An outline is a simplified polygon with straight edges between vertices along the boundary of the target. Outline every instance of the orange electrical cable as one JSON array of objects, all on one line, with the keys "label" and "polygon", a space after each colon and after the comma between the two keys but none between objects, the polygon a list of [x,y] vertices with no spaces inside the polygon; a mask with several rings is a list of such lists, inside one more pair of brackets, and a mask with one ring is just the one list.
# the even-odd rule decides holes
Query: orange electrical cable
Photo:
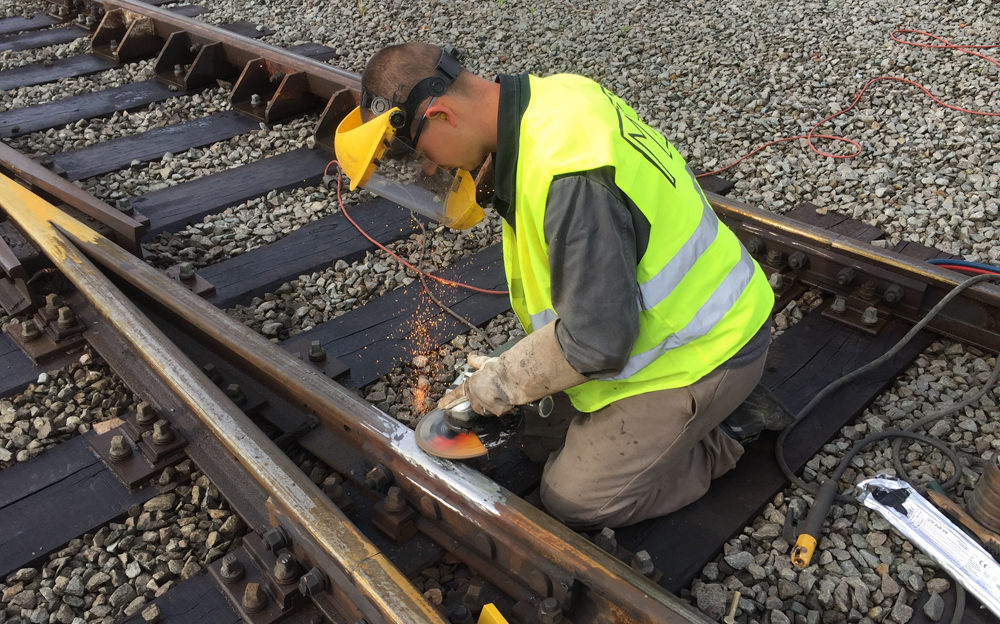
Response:
[{"label": "orange electrical cable", "polygon": [[324,169],[324,178],[327,174],[329,167],[334,164],[338,164],[337,191],[337,199],[342,212],[348,220],[367,240],[386,252],[404,266],[419,274],[445,285],[462,288],[485,294],[507,295],[510,291],[484,289],[460,282],[443,278],[423,271],[405,260],[366,233],[353,219],[348,212],[341,196],[341,186],[342,174],[339,163],[335,160],[331,160]]},{"label": "orange electrical cable", "polygon": [[[771,145],[792,140],[806,140],[811,150],[820,155],[838,159],[852,159],[862,154],[862,147],[857,141],[838,135],[817,134],[816,130],[825,123],[848,112],[855,107],[872,84],[884,81],[897,81],[916,86],[932,100],[943,107],[960,112],[981,116],[1000,117],[1000,112],[979,111],[968,109],[947,103],[933,95],[926,87],[912,80],[896,76],[881,76],[868,80],[861,89],[850,106],[823,119],[814,125],[806,135],[787,137],[766,142],[725,167],[697,175],[698,178],[720,173],[729,169]],[[890,34],[891,39],[902,44],[935,49],[950,49],[982,58],[1000,68],[1000,61],[975,50],[1000,48],[1000,44],[990,44],[962,45],[954,44],[939,36],[925,31],[909,29],[895,29]],[[854,152],[849,154],[834,154],[822,150],[815,145],[814,139],[826,139],[836,142],[848,143],[854,147]],[[922,43],[905,40],[898,37],[905,34],[911,34],[925,36],[941,43],[940,44]]]}]

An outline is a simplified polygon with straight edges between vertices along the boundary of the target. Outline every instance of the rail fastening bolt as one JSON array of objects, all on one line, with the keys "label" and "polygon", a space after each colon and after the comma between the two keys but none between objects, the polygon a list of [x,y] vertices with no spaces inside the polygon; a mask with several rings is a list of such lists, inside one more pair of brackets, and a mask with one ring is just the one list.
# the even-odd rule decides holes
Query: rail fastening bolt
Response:
[{"label": "rail fastening bolt", "polygon": [[842,287],[849,286],[857,277],[856,271],[850,267],[844,267],[837,272],[836,277],[837,284]]},{"label": "rail fastening bolt", "polygon": [[318,567],[314,567],[301,576],[298,582],[298,588],[301,595],[308,598],[313,597],[326,590],[328,583],[327,576]]},{"label": "rail fastening bolt", "polygon": [[184,69],[182,64],[175,64],[174,69],[174,74],[179,77],[183,75],[184,73]]},{"label": "rail fastening bolt", "polygon": [[201,49],[201,45],[197,43],[195,43],[190,46],[189,51],[189,52],[193,54],[197,54]]},{"label": "rail fastening bolt", "polygon": [[784,282],[783,275],[779,272],[773,272],[768,281],[771,287],[775,290],[778,290],[784,287]]},{"label": "rail fastening bolt", "polygon": [[616,535],[614,530],[608,527],[604,527],[599,534],[594,537],[594,542],[598,547],[607,552],[613,554],[617,547]]},{"label": "rail fastening bolt", "polygon": [[58,309],[57,327],[64,330],[71,328],[75,322],[75,315],[72,310],[72,309],[67,306],[63,306]]},{"label": "rail fastening bolt", "polygon": [[231,383],[225,387],[224,392],[235,404],[240,405],[244,403],[246,398],[239,384],[235,383]]},{"label": "rail fastening bolt", "polygon": [[376,464],[365,476],[365,484],[368,488],[378,492],[384,491],[390,484],[392,480],[392,476],[388,469],[381,464]]},{"label": "rail fastening bolt", "polygon": [[161,418],[155,421],[153,428],[152,439],[154,444],[163,446],[168,444],[175,439],[175,434],[170,423],[166,420]]},{"label": "rail fastening bolt", "polygon": [[276,526],[269,529],[262,534],[261,538],[266,548],[269,552],[276,553],[280,550],[291,545],[291,540],[286,530],[281,526]]},{"label": "rail fastening bolt", "polygon": [[258,94],[255,93],[251,95],[250,101],[250,105],[255,108],[261,107],[262,103],[262,97]]},{"label": "rail fastening bolt", "polygon": [[112,51],[116,50],[119,46],[119,41],[115,39],[111,39],[109,42],[109,46]]},{"label": "rail fastening bolt", "polygon": [[846,298],[841,296],[837,296],[834,301],[831,305],[831,311],[838,314],[841,314],[845,312],[847,308],[846,302]]},{"label": "rail fastening bolt", "polygon": [[267,604],[267,597],[259,583],[255,582],[247,583],[241,603],[244,610],[248,613],[256,613],[262,611]]},{"label": "rail fastening bolt", "polygon": [[873,306],[868,306],[863,312],[861,321],[864,325],[868,326],[872,326],[876,325],[879,321],[879,316],[877,308]]},{"label": "rail fastening bolt", "polygon": [[308,355],[309,361],[318,363],[326,360],[327,355],[319,340],[311,341]]},{"label": "rail fastening bolt", "polygon": [[540,602],[538,606],[538,620],[540,624],[559,624],[562,620],[562,609],[558,600],[553,597],[547,597]]},{"label": "rail fastening bolt", "polygon": [[805,253],[801,251],[796,251],[788,256],[788,266],[795,270],[803,270],[807,268],[809,263],[809,260]]},{"label": "rail fastening bolt", "polygon": [[875,297],[876,293],[876,285],[874,281],[870,280],[866,280],[860,287],[858,293],[859,297],[866,299],[871,299]]},{"label": "rail fastening bolt", "polygon": [[406,509],[406,501],[402,493],[402,490],[397,486],[391,486],[388,490],[384,503],[384,510],[389,513],[399,513]]},{"label": "rail fastening bolt", "polygon": [[29,342],[38,338],[42,334],[37,324],[34,319],[26,319],[21,325],[21,337],[25,342]]},{"label": "rail fastening bolt", "polygon": [[126,441],[124,435],[116,435],[112,437],[109,449],[109,457],[114,462],[120,462],[132,456],[132,448]]},{"label": "rail fastening bolt", "polygon": [[785,254],[778,249],[770,249],[767,254],[767,262],[771,265],[776,268],[780,268],[784,265],[785,261]]},{"label": "rail fastening bolt", "polygon": [[60,296],[55,293],[48,293],[45,297],[46,304],[45,305],[45,310],[49,313],[53,315],[57,314],[62,304]]},{"label": "rail fastening bolt", "polygon": [[632,568],[644,576],[649,577],[654,573],[655,568],[651,557],[647,550],[641,550],[633,554],[631,565]]},{"label": "rail fastening bolt", "polygon": [[222,377],[215,365],[212,363],[207,363],[202,366],[203,373],[214,383],[218,384],[222,381]]},{"label": "rail fastening bolt", "polygon": [[155,409],[146,401],[142,401],[137,405],[136,412],[136,423],[143,426],[148,426],[153,424],[157,419],[157,414]]},{"label": "rail fastening bolt", "polygon": [[747,242],[746,246],[747,250],[751,255],[755,255],[759,254],[765,250],[766,246],[763,240],[759,237],[753,235]]},{"label": "rail fastening bolt", "polygon": [[297,583],[300,576],[300,567],[298,563],[290,552],[285,551],[278,555],[274,566],[273,573],[276,581],[282,585],[288,585]]},{"label": "rail fastening bolt", "polygon": [[181,262],[178,267],[178,271],[179,279],[185,281],[189,281],[195,278],[195,272],[193,263],[189,262]]},{"label": "rail fastening bolt", "polygon": [[244,566],[235,553],[228,553],[222,560],[220,571],[220,575],[224,582],[229,583],[234,583],[242,580],[245,574],[245,570]]},{"label": "rail fastening bolt", "polygon": [[882,297],[885,302],[889,304],[894,304],[902,301],[905,295],[903,288],[897,284],[891,284],[884,290]]}]

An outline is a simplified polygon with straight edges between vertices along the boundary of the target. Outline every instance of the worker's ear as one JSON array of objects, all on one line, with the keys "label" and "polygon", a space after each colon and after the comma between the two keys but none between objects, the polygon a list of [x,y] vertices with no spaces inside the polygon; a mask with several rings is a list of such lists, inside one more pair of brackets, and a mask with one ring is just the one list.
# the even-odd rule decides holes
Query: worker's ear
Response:
[{"label": "worker's ear", "polygon": [[450,106],[436,102],[425,111],[425,116],[430,119],[442,119],[448,121],[453,127],[457,126],[457,122],[454,110]]}]

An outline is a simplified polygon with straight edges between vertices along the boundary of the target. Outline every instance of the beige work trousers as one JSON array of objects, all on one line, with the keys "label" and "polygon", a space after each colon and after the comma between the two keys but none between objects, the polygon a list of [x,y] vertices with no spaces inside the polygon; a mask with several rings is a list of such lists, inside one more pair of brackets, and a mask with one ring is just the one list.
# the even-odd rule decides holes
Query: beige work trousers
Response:
[{"label": "beige work trousers", "polygon": [[547,458],[540,487],[541,500],[548,512],[571,527],[582,529],[625,526],[653,517],[665,515],[698,499],[707,492],[711,480],[731,470],[743,453],[742,445],[721,431],[718,426],[750,393],[761,379],[766,355],[750,364],[736,369],[718,369],[688,387],[652,392],[619,400],[594,413],[577,413],[570,423],[563,446]]}]

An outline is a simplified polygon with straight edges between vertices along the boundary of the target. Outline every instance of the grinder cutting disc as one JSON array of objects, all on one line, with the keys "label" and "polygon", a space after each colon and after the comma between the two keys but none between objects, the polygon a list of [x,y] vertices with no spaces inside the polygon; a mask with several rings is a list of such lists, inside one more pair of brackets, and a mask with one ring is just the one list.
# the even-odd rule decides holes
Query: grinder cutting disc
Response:
[{"label": "grinder cutting disc", "polygon": [[419,447],[428,453],[435,456],[452,459],[467,459],[481,456],[487,454],[487,449],[473,432],[458,432],[449,427],[445,421],[446,415],[444,411],[439,409],[434,409],[423,417],[418,423],[414,431],[415,438]]}]

